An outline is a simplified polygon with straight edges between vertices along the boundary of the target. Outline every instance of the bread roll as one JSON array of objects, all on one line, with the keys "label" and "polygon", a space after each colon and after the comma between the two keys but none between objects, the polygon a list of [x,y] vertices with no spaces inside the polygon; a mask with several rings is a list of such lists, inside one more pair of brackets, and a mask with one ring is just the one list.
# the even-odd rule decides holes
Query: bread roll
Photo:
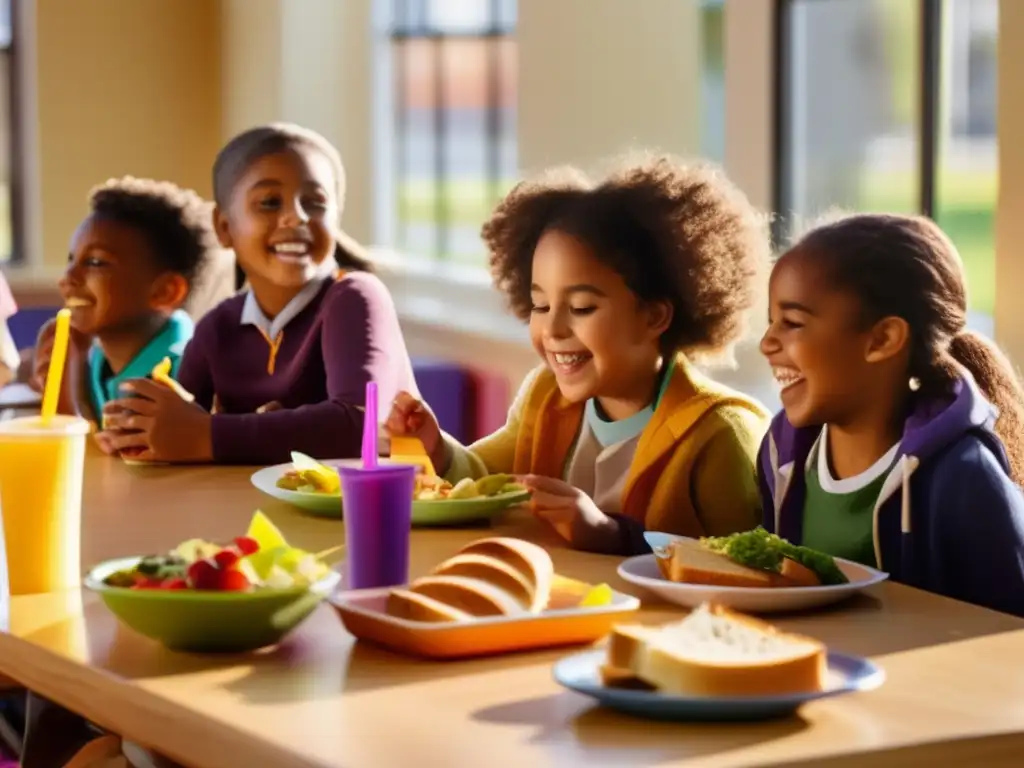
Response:
[{"label": "bread roll", "polygon": [[550,557],[544,549],[534,544],[514,538],[493,537],[475,541],[439,565],[428,575],[414,581],[404,588],[392,590],[385,608],[390,615],[411,620],[431,622],[467,621],[477,618],[513,616],[539,612],[548,607],[554,578],[554,568]]},{"label": "bread roll", "polygon": [[445,561],[432,571],[434,575],[460,576],[487,581],[504,590],[518,600],[525,610],[533,610],[536,587],[519,571],[496,557],[482,554],[458,554]]},{"label": "bread roll", "polygon": [[485,580],[461,576],[431,575],[414,581],[409,587],[409,591],[426,596],[474,617],[511,616],[527,612],[522,603],[506,591]]},{"label": "bread roll", "polygon": [[554,571],[553,563],[548,552],[541,547],[525,540],[507,537],[493,537],[478,540],[462,548],[458,554],[473,554],[493,557],[507,565],[522,575],[527,584],[532,586],[533,592],[529,610],[536,612],[543,610],[549,602]]},{"label": "bread roll", "polygon": [[435,623],[468,621],[472,617],[463,612],[424,595],[418,594],[405,589],[392,589],[389,594],[386,606],[387,614],[395,617],[412,621]]}]

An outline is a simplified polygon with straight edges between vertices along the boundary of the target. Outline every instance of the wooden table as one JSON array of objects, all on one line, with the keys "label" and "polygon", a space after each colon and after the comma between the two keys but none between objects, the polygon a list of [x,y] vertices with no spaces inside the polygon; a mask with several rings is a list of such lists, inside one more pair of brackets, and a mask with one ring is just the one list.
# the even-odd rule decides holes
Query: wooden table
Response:
[{"label": "wooden table", "polygon": [[[551,680],[551,664],[567,650],[516,655],[490,660],[436,663],[406,659],[352,641],[331,609],[325,605],[280,648],[247,657],[208,657],[173,654],[119,626],[93,595],[74,593],[19,597],[12,601],[9,634],[0,634],[0,671],[60,704],[189,765],[215,768],[243,766],[511,766],[572,765],[689,766],[786,764],[831,765],[1019,765],[1024,749],[1024,621],[893,585],[884,585],[872,594],[833,610],[781,620],[782,626],[818,637],[836,649],[872,656],[889,674],[880,690],[811,704],[792,719],[753,725],[688,725],[648,723],[593,708],[589,700],[565,691]],[[83,551],[85,566],[113,556],[162,550],[188,537],[229,538],[242,530],[256,507],[268,512],[296,545],[319,550],[342,540],[342,523],[308,517],[265,498],[248,484],[249,470],[237,468],[134,469],[92,453],[88,458]],[[614,575],[617,559],[566,551],[528,518],[514,516],[496,529],[549,542],[558,570],[570,576],[624,586]],[[421,573],[481,531],[417,530],[413,536],[412,573]],[[679,618],[680,612],[664,605],[640,614],[647,623]]]}]

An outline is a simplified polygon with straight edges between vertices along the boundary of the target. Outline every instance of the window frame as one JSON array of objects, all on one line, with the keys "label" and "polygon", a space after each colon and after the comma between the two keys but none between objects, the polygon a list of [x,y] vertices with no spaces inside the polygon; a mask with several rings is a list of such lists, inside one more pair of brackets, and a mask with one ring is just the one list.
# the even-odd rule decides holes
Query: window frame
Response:
[{"label": "window frame", "polygon": [[10,41],[6,46],[0,47],[0,54],[7,57],[8,131],[9,140],[8,155],[10,210],[11,252],[5,264],[8,268],[24,268],[29,262],[25,239],[24,190],[23,144],[22,85],[22,4],[14,0],[7,0],[9,7]]},{"label": "window frame", "polygon": [[[488,44],[485,107],[485,188],[498,190],[502,181],[501,147],[504,134],[502,117],[501,88],[503,73],[499,43],[515,36],[517,14],[514,4],[510,15],[507,0],[487,0],[486,21],[477,27],[463,29],[442,27],[429,23],[429,0],[378,0],[375,25],[382,40],[378,57],[376,90],[384,89],[388,92],[378,103],[376,121],[386,142],[387,158],[377,157],[377,168],[385,171],[388,178],[381,183],[377,201],[390,209],[377,215],[377,235],[394,248],[404,245],[407,222],[403,185],[413,178],[407,171],[405,144],[408,135],[407,82],[405,66],[395,66],[396,51],[403,42],[428,40],[433,48],[431,77],[437,101],[426,111],[430,114],[433,171],[427,180],[433,191],[433,245],[428,251],[410,254],[415,260],[436,264],[450,264],[450,235],[457,222],[451,218],[447,197],[442,191],[450,172],[448,153],[449,125],[445,98],[447,82],[442,52],[446,41],[479,40]],[[469,264],[457,264],[455,270],[480,273],[484,270]]]},{"label": "window frame", "polygon": [[[939,135],[941,123],[942,32],[945,21],[945,0],[919,0],[920,41],[917,66],[919,88],[917,99],[919,119],[917,129],[918,161],[918,213],[933,218],[936,206],[937,171],[941,161]],[[792,209],[791,191],[786,169],[792,150],[789,140],[793,110],[793,99],[788,86],[788,75],[792,60],[792,31],[790,21],[790,10],[795,3],[816,0],[774,0],[773,46],[775,53],[774,85],[773,172],[773,211],[778,212]],[[772,232],[774,243],[786,242],[788,234],[786,218],[780,215],[773,218]]]}]

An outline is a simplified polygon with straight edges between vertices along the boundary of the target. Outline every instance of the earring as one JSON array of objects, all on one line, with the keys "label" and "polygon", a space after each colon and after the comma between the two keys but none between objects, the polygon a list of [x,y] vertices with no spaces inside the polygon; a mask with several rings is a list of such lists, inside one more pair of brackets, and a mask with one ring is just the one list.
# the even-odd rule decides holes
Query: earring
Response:
[{"label": "earring", "polygon": [[919,391],[921,384],[919,378],[915,377],[910,377],[908,384],[910,391],[915,392]]}]

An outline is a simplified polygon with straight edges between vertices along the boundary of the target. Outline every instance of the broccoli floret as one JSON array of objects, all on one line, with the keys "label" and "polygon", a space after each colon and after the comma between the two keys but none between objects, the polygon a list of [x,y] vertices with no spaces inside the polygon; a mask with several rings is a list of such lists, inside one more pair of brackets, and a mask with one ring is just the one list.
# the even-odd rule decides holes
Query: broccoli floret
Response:
[{"label": "broccoli floret", "polygon": [[702,543],[706,548],[724,555],[736,562],[746,566],[780,573],[784,557],[789,558],[803,565],[814,572],[826,586],[847,583],[848,579],[839,568],[831,556],[806,547],[794,545],[759,526],[753,530],[722,537],[709,537],[702,539]]}]

